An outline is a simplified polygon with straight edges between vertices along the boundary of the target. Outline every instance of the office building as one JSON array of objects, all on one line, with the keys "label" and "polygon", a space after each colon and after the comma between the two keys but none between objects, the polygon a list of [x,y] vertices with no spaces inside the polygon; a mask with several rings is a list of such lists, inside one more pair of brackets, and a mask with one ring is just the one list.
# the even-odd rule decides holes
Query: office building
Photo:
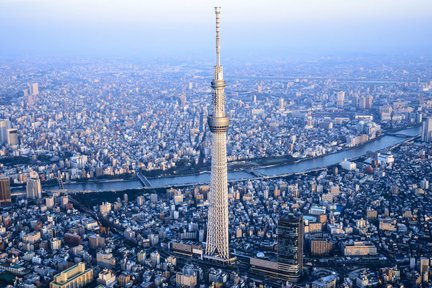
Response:
[{"label": "office building", "polygon": [[89,245],[91,249],[103,248],[105,245],[105,238],[100,236],[99,234],[94,234],[90,236],[89,237]]},{"label": "office building", "polygon": [[137,262],[141,264],[144,264],[146,259],[146,255],[147,256],[145,251],[143,250],[141,250],[141,251],[137,253]]},{"label": "office building", "polygon": [[432,117],[428,117],[424,120],[422,130],[422,141],[427,142],[431,142],[432,140]]},{"label": "office building", "polygon": [[362,256],[373,255],[377,255],[377,248],[371,242],[363,241],[357,241],[353,243],[346,243],[344,246],[344,255],[347,256]]},{"label": "office building", "polygon": [[278,222],[277,242],[278,248],[278,263],[287,265],[287,275],[292,282],[297,282],[301,276],[303,268],[303,257],[304,235],[304,226],[303,217],[292,214],[288,214],[281,217]]},{"label": "office building", "polygon": [[55,238],[51,239],[50,242],[51,250],[59,250],[61,247],[61,243],[62,243],[61,239]]},{"label": "office building", "polygon": [[111,269],[115,267],[116,263],[116,259],[113,257],[112,253],[108,253],[98,252],[96,256],[97,264],[98,266]]},{"label": "office building", "polygon": [[38,83],[28,83],[28,90],[30,95],[37,95],[39,94]]},{"label": "office building", "polygon": [[54,207],[55,203],[55,201],[54,196],[48,196],[50,197],[46,197],[45,200],[45,204],[47,208],[51,208]]},{"label": "office building", "polygon": [[39,178],[39,176],[36,172],[32,171],[30,174],[28,179],[27,182],[26,190],[27,198],[35,200],[36,199],[40,199],[41,197],[42,191],[41,182]]},{"label": "office building", "polygon": [[113,287],[116,283],[116,277],[111,270],[105,269],[103,269],[98,275],[97,283],[98,283],[104,286],[105,287]]},{"label": "office building", "polygon": [[50,284],[50,288],[71,288],[69,287],[77,288],[85,286],[93,281],[93,269],[91,268],[86,269],[85,263],[81,262],[73,266],[54,276],[53,280]]},{"label": "office building", "polygon": [[322,238],[317,238],[315,239],[311,239],[310,242],[310,253],[312,257],[322,257],[329,256],[333,249],[335,245],[334,241]]},{"label": "office building", "polygon": [[122,273],[118,278],[118,285],[121,287],[131,287],[132,285],[132,280],[130,275]]},{"label": "office building", "polygon": [[345,96],[345,92],[343,91],[341,91],[337,93],[337,107],[342,108],[344,105]]},{"label": "office building", "polygon": [[429,272],[430,263],[430,259],[426,257],[421,257],[419,261],[419,271],[421,276],[425,275],[424,274]]},{"label": "office building", "polygon": [[159,255],[158,251],[155,251],[150,254],[151,265],[154,267],[160,264],[160,253]]},{"label": "office building", "polygon": [[6,144],[8,141],[8,130],[11,128],[10,121],[6,119],[2,119],[1,121],[0,119],[0,144]]},{"label": "office building", "polygon": [[16,146],[19,145],[18,134],[18,130],[12,128],[7,130],[7,141],[8,145],[12,146]]},{"label": "office building", "polygon": [[365,107],[367,109],[371,109],[373,105],[373,97],[371,95],[367,95],[369,96],[366,96],[366,100]]},{"label": "office building", "polygon": [[212,137],[211,180],[210,186],[209,201],[206,254],[213,257],[214,256],[221,260],[225,261],[229,260],[229,246],[228,223],[228,193],[227,170],[226,134],[229,124],[229,119],[225,113],[225,97],[224,93],[225,83],[223,76],[223,68],[220,61],[220,15],[221,11],[220,7],[215,7],[216,19],[216,64],[214,68],[214,78],[211,84],[214,91],[211,112],[208,118],[208,122]]},{"label": "office building", "polygon": [[198,280],[197,273],[192,265],[185,265],[182,270],[182,272],[178,272],[176,275],[176,285],[180,287],[196,287],[198,284]]},{"label": "office building", "polygon": [[284,110],[285,108],[284,98],[279,98],[279,110]]},{"label": "office building", "polygon": [[0,177],[0,203],[5,203],[11,202],[11,195],[10,182],[9,178],[5,177]]}]

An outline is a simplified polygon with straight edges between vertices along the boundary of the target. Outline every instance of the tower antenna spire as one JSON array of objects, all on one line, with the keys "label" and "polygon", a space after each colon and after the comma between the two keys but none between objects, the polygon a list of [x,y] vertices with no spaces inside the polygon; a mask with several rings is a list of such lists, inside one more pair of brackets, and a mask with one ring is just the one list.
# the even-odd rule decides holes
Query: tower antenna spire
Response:
[{"label": "tower antenna spire", "polygon": [[220,21],[221,7],[217,6],[216,8],[215,6],[216,22],[216,65],[219,66],[220,66]]}]

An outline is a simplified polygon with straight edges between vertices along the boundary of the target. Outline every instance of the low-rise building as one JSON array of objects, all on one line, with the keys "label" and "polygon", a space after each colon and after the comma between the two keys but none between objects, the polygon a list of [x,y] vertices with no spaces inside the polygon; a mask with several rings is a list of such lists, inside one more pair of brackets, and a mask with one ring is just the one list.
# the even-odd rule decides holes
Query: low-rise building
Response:
[{"label": "low-rise building", "polygon": [[50,284],[50,288],[77,288],[85,286],[93,281],[93,269],[91,268],[86,269],[86,264],[81,262],[69,268],[54,276],[54,280]]}]

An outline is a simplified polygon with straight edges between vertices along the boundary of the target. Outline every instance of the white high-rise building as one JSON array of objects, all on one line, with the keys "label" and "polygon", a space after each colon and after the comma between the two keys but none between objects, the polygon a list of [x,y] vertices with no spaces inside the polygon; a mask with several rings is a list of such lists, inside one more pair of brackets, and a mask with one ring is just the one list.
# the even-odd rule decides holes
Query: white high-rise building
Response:
[{"label": "white high-rise building", "polygon": [[432,117],[428,117],[424,120],[422,130],[422,141],[427,142],[431,142],[432,140]]},{"label": "white high-rise building", "polygon": [[30,95],[38,95],[39,93],[38,87],[38,83],[32,83],[30,84],[29,82],[28,86],[28,90],[29,88]]},{"label": "white high-rise building", "polygon": [[344,105],[345,96],[345,92],[343,91],[341,91],[337,93],[337,107],[342,108]]},{"label": "white high-rise building", "polygon": [[6,144],[8,141],[8,130],[11,128],[10,121],[6,119],[2,119],[1,121],[0,119],[0,144]]},{"label": "white high-rise building", "polygon": [[220,7],[215,7],[216,19],[216,64],[214,68],[214,78],[211,84],[213,91],[211,113],[208,117],[209,128],[212,133],[212,145],[211,176],[207,232],[207,237],[206,254],[226,262],[230,259],[229,250],[228,217],[228,193],[227,170],[226,134],[229,124],[229,119],[226,115],[225,110],[225,97],[224,93],[225,83],[223,76],[223,68],[220,61],[220,15],[221,11]]},{"label": "white high-rise building", "polygon": [[42,190],[41,183],[39,177],[39,176],[36,172],[32,171],[27,181],[26,191],[27,195],[27,198],[32,199],[40,199],[41,197]]},{"label": "white high-rise building", "polygon": [[279,98],[279,110],[284,110],[285,108],[284,98]]}]

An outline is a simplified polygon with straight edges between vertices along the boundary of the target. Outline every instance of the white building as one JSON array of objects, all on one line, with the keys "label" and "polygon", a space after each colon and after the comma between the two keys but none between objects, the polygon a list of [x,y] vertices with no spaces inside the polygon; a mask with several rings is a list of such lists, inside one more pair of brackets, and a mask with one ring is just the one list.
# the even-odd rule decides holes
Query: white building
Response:
[{"label": "white building", "polygon": [[98,275],[97,283],[104,285],[104,287],[113,287],[116,283],[116,277],[112,272],[112,271],[107,269],[103,269]]},{"label": "white building", "polygon": [[1,121],[0,119],[0,144],[4,144],[8,142],[8,129],[10,129],[11,128],[10,121],[6,119],[2,119]]},{"label": "white building", "polygon": [[347,159],[343,159],[345,160],[340,163],[341,168],[346,170],[351,171],[356,169],[356,163],[354,162],[348,161]]},{"label": "white building", "polygon": [[423,124],[422,131],[421,137],[422,135],[422,141],[427,142],[428,142],[432,141],[432,117],[428,117],[424,120]]},{"label": "white building", "polygon": [[40,176],[36,173],[37,172],[31,171],[28,179],[27,182],[26,190],[27,198],[35,200],[36,199],[40,199],[41,197],[42,190],[41,183],[39,177]]}]

